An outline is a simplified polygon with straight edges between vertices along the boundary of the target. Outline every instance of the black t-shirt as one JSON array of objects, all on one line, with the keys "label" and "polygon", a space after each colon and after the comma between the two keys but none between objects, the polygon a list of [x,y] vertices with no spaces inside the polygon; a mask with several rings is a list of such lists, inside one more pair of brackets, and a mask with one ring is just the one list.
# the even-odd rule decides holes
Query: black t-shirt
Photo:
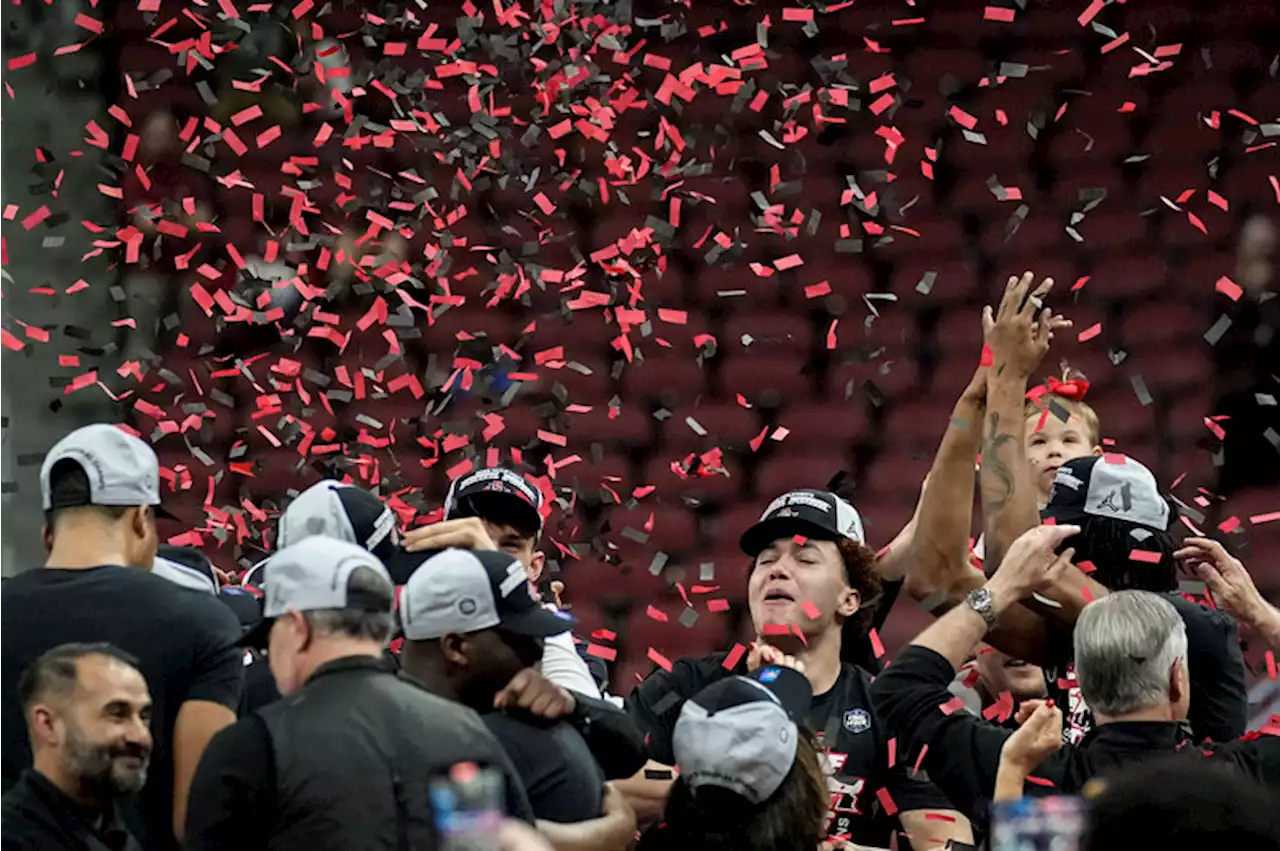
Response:
[{"label": "black t-shirt", "polygon": [[[1210,609],[1178,594],[1163,594],[1173,605],[1185,622],[1188,648],[1188,667],[1191,689],[1188,723],[1194,740],[1232,741],[1244,734],[1248,718],[1248,699],[1245,681],[1245,665],[1239,643],[1238,628],[1234,618],[1222,611]],[[1075,673],[1073,639],[1071,632],[1050,629],[1044,668],[1048,695],[1064,711],[1063,738],[1065,744],[1079,744],[1094,725],[1093,717],[1080,692]]]},{"label": "black t-shirt", "polygon": [[[870,675],[856,666],[844,664],[835,686],[813,699],[806,725],[819,735],[832,801],[828,835],[875,847],[888,847],[899,822],[887,813],[891,807],[895,812],[954,809],[933,784],[912,777],[912,767],[898,760],[890,767],[888,742],[872,713],[869,695]],[[746,673],[745,657],[732,671],[723,666],[728,654],[717,654],[706,658],[676,661],[671,671],[656,671],[633,690],[626,700],[626,707],[648,738],[650,759],[673,766],[672,738],[683,702],[723,677]]]},{"label": "black t-shirt", "polygon": [[108,642],[135,656],[149,687],[153,704],[153,750],[147,783],[136,802],[122,808],[127,826],[146,849],[177,848],[172,835],[173,762],[172,735],[179,708],[187,700],[209,701],[237,710],[243,686],[242,652],[236,645],[241,631],[235,616],[212,596],[185,589],[141,569],[103,566],[85,569],[35,569],[9,579],[0,586],[3,622],[0,627],[0,683],[2,690],[3,782],[7,791],[32,762],[24,718],[16,700],[16,686],[22,671],[42,653],[68,642]]},{"label": "black t-shirt", "polygon": [[548,722],[499,712],[491,712],[480,716],[510,758],[526,790],[534,815],[541,820],[564,823],[578,822],[601,817],[605,778],[581,734],[565,721]]}]

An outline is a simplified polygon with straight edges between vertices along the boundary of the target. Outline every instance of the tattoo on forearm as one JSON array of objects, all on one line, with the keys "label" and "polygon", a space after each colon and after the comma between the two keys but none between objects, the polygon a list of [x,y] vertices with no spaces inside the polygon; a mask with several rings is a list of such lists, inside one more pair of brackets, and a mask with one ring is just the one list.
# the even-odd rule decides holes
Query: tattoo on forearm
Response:
[{"label": "tattoo on forearm", "polygon": [[988,427],[983,446],[980,481],[984,512],[989,513],[1001,510],[1012,501],[1016,488],[1016,477],[1010,465],[999,455],[1009,444],[1016,444],[1017,436],[999,431],[1000,418],[998,413],[992,412],[988,419]]}]

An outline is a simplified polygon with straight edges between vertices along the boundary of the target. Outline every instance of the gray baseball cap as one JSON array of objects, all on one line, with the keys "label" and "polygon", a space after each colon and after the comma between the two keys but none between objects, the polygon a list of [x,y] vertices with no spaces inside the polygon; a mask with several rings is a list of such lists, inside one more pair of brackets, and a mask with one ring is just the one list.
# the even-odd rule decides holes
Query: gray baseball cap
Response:
[{"label": "gray baseball cap", "polygon": [[538,603],[529,588],[527,571],[522,562],[501,551],[447,549],[427,559],[411,577],[401,593],[399,611],[405,639],[413,641],[433,640],[450,633],[466,634],[496,627],[521,635],[543,637],[563,633],[573,628],[574,620],[567,613],[549,610]]},{"label": "gray baseball cap", "polygon": [[[84,505],[127,507],[146,505],[152,506],[159,517],[174,518],[160,503],[159,464],[155,451],[146,442],[113,425],[101,423],[81,427],[62,439],[48,452],[41,467],[40,480],[43,509],[80,507]],[[65,460],[75,461],[86,474],[89,484],[89,502],[78,505],[54,505],[51,490],[51,473],[57,463]]]},{"label": "gray baseball cap", "polygon": [[351,576],[360,567],[368,567],[386,580],[388,586],[393,587],[391,578],[382,562],[369,551],[351,543],[321,536],[312,536],[278,551],[265,561],[263,620],[246,639],[246,643],[260,645],[264,640],[273,620],[291,610],[304,612],[318,610],[358,610],[373,613],[391,613],[394,608],[394,595],[368,595],[352,592],[348,587]]},{"label": "gray baseball cap", "polygon": [[776,793],[793,766],[799,739],[799,724],[803,724],[813,695],[808,679],[795,669],[770,665],[758,669],[747,676],[733,676],[712,684],[683,705],[674,730],[672,745],[680,773],[694,797],[706,786],[731,791],[757,806]]},{"label": "gray baseball cap", "polygon": [[322,480],[299,494],[289,505],[279,519],[277,546],[282,549],[316,535],[353,543],[371,552],[381,560],[397,584],[403,584],[424,559],[423,553],[409,553],[403,549],[400,542],[397,516],[386,503],[369,491],[333,480]]},{"label": "gray baseball cap", "polygon": [[1114,454],[1103,456],[1086,456],[1065,462],[1056,472],[1048,503],[1042,513],[1042,517],[1052,517],[1056,522],[1070,523],[1091,516],[1118,520],[1161,532],[1168,531],[1171,518],[1171,510],[1150,470],[1132,457]]}]

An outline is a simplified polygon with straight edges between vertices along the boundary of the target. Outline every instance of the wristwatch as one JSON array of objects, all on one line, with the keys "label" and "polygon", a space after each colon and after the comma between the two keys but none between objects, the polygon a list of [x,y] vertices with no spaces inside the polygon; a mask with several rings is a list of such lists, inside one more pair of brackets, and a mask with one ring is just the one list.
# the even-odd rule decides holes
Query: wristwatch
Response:
[{"label": "wristwatch", "polygon": [[989,590],[984,587],[971,591],[966,597],[966,602],[969,607],[981,616],[988,631],[995,626],[997,617],[993,598]]}]

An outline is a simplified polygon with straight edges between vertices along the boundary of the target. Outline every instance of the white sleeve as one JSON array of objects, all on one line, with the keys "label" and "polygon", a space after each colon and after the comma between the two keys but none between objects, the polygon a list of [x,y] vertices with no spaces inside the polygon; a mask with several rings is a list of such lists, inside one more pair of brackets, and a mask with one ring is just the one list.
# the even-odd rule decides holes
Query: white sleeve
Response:
[{"label": "white sleeve", "polygon": [[568,690],[596,699],[601,698],[600,690],[583,659],[579,656],[570,633],[566,632],[545,638],[544,652],[540,670],[550,681]]}]

